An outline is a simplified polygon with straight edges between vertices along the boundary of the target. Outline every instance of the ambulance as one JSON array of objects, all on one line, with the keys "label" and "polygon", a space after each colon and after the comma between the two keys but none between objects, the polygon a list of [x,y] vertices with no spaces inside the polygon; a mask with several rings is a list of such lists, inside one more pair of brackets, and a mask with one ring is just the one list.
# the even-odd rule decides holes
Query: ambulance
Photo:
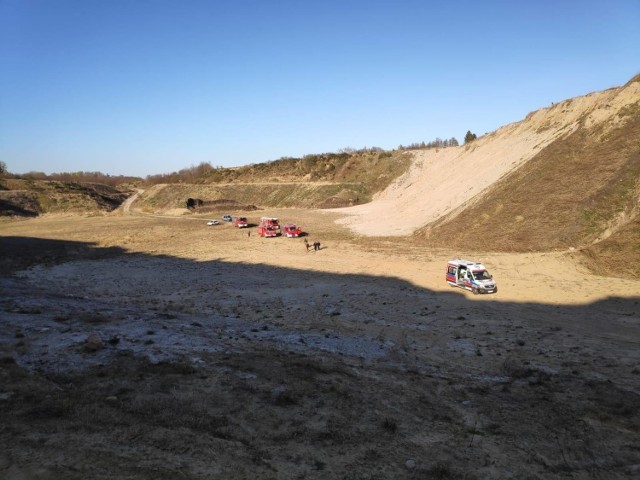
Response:
[{"label": "ambulance", "polygon": [[453,287],[463,288],[470,291],[474,294],[485,293],[497,293],[497,285],[488,271],[482,263],[459,259],[448,260],[446,276],[446,282]]}]

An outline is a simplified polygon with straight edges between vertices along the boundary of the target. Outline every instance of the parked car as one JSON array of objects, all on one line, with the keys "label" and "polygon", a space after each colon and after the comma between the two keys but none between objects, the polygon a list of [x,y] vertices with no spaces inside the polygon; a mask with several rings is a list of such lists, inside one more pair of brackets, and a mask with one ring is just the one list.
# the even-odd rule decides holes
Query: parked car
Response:
[{"label": "parked car", "polygon": [[217,220],[213,219],[208,222],[207,223],[208,226],[218,225],[220,222]]},{"label": "parked car", "polygon": [[232,220],[232,216],[227,214],[225,215],[223,215],[222,218],[223,221],[231,222]]}]

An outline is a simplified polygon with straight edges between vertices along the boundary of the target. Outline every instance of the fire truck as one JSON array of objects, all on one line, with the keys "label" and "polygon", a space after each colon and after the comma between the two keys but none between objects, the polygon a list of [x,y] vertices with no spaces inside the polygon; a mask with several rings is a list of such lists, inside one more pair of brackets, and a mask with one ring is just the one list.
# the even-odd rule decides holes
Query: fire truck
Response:
[{"label": "fire truck", "polygon": [[262,237],[274,237],[279,236],[281,232],[278,218],[268,217],[261,217],[260,223],[258,227],[258,234]]},{"label": "fire truck", "polygon": [[458,259],[448,260],[446,276],[446,282],[453,287],[459,287],[470,291],[474,294],[485,293],[497,293],[497,285],[488,271],[482,263]]},{"label": "fire truck", "polygon": [[248,222],[246,217],[243,217],[236,216],[232,217],[232,225],[238,228],[244,228],[248,227]]},{"label": "fire truck", "polygon": [[303,233],[303,231],[293,223],[286,223],[283,227],[283,235],[289,238],[300,237]]}]

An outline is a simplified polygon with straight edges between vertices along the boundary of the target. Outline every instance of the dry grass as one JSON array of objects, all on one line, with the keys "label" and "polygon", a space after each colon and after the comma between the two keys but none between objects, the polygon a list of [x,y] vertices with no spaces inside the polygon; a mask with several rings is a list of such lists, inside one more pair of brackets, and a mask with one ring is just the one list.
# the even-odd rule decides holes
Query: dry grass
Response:
[{"label": "dry grass", "polygon": [[184,208],[187,198],[196,198],[208,202],[224,199],[231,199],[239,204],[252,205],[265,208],[328,208],[348,206],[370,201],[373,195],[387,186],[396,178],[406,171],[410,164],[411,155],[401,151],[388,152],[364,152],[332,154],[308,155],[301,159],[288,158],[265,163],[235,168],[213,170],[189,184],[152,185],[141,199],[139,207],[148,212],[178,208]]},{"label": "dry grass", "polygon": [[171,184],[167,185],[158,185],[143,194],[136,206],[150,212],[176,208],[185,208],[187,198],[196,198],[211,203],[225,199],[231,199],[230,203],[236,203],[242,205],[255,205],[262,208],[321,208],[329,206],[343,206],[370,200],[371,192],[367,192],[367,187],[359,183],[316,183],[308,182],[290,183],[276,182],[251,183],[218,185],[202,185],[198,184],[184,185]]},{"label": "dry grass", "polygon": [[640,136],[640,115],[631,115],[618,128],[610,128],[604,137],[598,133],[604,127],[600,124],[596,131],[583,127],[566,138],[552,143],[522,167],[494,186],[486,195],[451,219],[445,219],[417,234],[419,238],[428,231],[430,244],[460,248],[477,248],[479,241],[483,248],[499,251],[538,251],[588,247],[608,229],[614,232],[602,245],[589,248],[603,258],[598,267],[602,272],[613,273],[621,269],[628,271],[623,265],[631,258],[638,260],[638,238],[635,218],[639,215],[638,193],[640,189],[640,147],[636,139]]}]

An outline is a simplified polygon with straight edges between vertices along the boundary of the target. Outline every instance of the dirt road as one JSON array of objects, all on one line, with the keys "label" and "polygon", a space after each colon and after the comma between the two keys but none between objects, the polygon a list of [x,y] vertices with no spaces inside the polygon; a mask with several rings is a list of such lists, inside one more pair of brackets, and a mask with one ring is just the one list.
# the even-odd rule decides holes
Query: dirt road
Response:
[{"label": "dirt road", "polygon": [[127,199],[123,203],[120,208],[125,214],[130,215],[131,213],[131,207],[132,205],[144,191],[143,189],[137,189],[135,194],[134,194]]}]

